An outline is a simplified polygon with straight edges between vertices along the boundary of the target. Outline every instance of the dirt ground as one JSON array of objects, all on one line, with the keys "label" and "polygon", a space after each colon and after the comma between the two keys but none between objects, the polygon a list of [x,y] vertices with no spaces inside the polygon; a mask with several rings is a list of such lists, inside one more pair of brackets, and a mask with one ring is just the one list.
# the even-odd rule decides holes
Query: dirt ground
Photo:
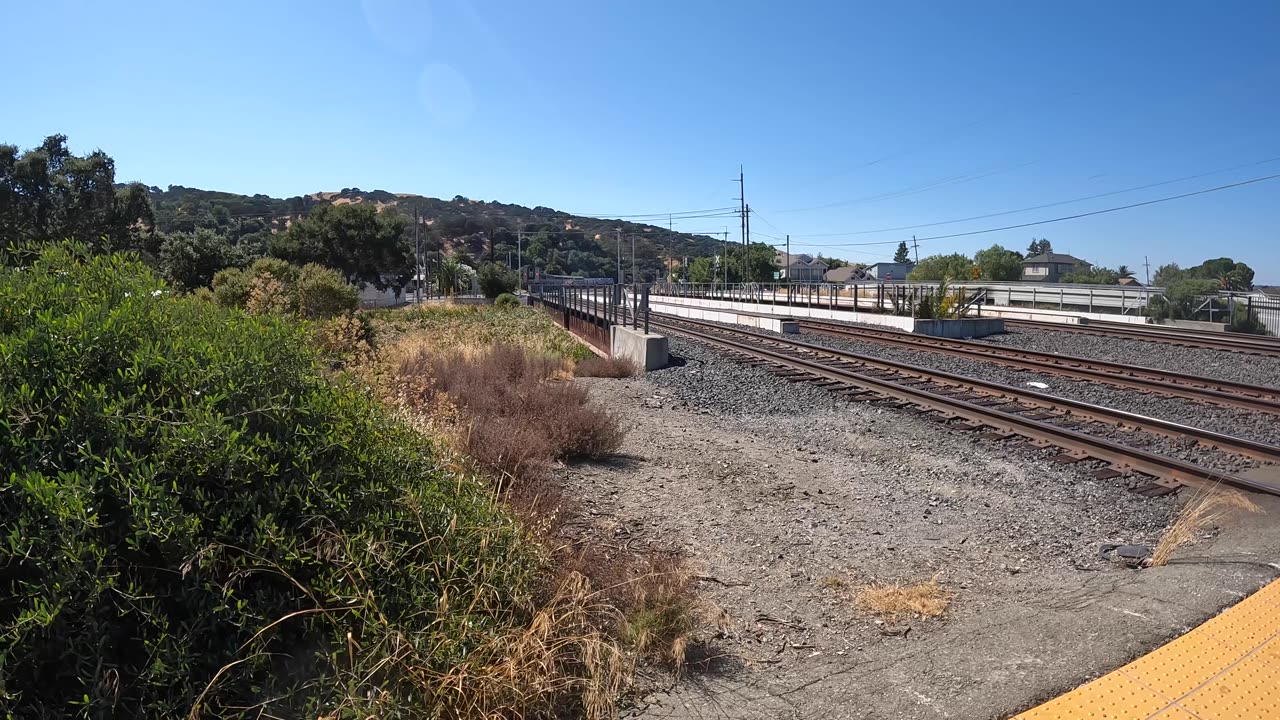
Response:
[{"label": "dirt ground", "polygon": [[[1005,718],[1121,665],[1195,626],[1280,575],[1280,498],[1258,498],[1269,514],[1241,516],[1216,534],[1187,549],[1168,567],[1136,571],[1100,559],[1101,543],[1153,542],[1176,500],[1138,498],[1119,481],[1101,481],[1006,442],[984,441],[899,411],[858,404],[817,406],[812,413],[751,416],[688,406],[649,379],[586,380],[594,396],[622,415],[629,430],[623,457],[606,463],[572,465],[563,470],[568,492],[581,503],[592,534],[613,545],[656,542],[683,548],[701,576],[697,590],[726,617],[722,631],[708,630],[704,657],[677,683],[643,697],[627,714],[647,718]],[[886,625],[860,612],[851,599],[857,586],[879,580],[923,580],[934,576],[957,594],[945,617]]]}]

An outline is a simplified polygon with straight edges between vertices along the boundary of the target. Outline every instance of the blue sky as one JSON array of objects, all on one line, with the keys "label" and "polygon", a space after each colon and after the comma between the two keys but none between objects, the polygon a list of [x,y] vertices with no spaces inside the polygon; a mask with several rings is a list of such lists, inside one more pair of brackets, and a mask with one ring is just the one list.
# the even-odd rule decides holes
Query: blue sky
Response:
[{"label": "blue sky", "polygon": [[[6,87],[0,113],[0,141],[31,147],[49,133],[64,132],[77,152],[100,148],[116,158],[119,179],[285,196],[350,187],[498,200],[592,214],[656,213],[733,206],[738,166],[744,164],[754,232],[792,236],[793,248],[870,261],[892,255],[893,245],[852,245],[979,230],[1127,204],[1280,172],[1280,2],[747,2],[677,1],[358,0],[321,2],[4,2]],[[1033,236],[1052,239],[1055,248],[1106,265],[1185,264],[1226,254],[1256,267],[1259,282],[1280,283],[1280,185],[1280,180],[1071,222],[920,243],[921,254],[976,250],[997,242],[1022,251]],[[984,215],[1227,169],[1233,170],[1141,191],[990,219],[878,234],[835,235]],[[677,221],[679,230],[738,232],[735,217]]]}]

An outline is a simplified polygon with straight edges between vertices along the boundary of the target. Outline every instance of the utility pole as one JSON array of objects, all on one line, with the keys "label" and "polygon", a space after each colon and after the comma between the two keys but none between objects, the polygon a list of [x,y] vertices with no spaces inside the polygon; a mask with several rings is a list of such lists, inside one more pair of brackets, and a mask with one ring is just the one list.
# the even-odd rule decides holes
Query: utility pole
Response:
[{"label": "utility pole", "polygon": [[749,222],[750,214],[750,209],[749,205],[745,205],[744,220],[745,231],[744,248],[744,282],[750,281],[750,263],[749,256],[750,234],[750,226]]},{"label": "utility pole", "polygon": [[789,287],[792,280],[789,272],[791,260],[789,233],[786,236],[786,257],[784,265],[784,271],[786,274],[786,280]]},{"label": "utility pole", "polygon": [[622,237],[620,228],[616,228],[615,230],[617,242],[617,281],[620,286],[624,283],[622,264]]},{"label": "utility pole", "polygon": [[915,261],[916,264],[919,264],[918,249],[918,242],[915,235],[913,235],[913,245]]},{"label": "utility pole", "polygon": [[418,208],[415,207],[414,213],[415,235],[414,233],[415,249],[415,261],[414,274],[416,286],[415,295],[416,303],[420,305],[422,301],[422,257],[420,237],[420,217]]},{"label": "utility pole", "polygon": [[1144,265],[1146,272],[1146,285],[1150,288],[1151,283],[1149,258],[1144,255]]},{"label": "utility pole", "polygon": [[737,198],[740,202],[740,212],[741,234],[744,251],[743,264],[743,281],[745,282],[747,266],[745,249],[747,245],[747,207],[745,201],[745,188],[743,168],[740,164],[740,174],[737,180],[740,186],[740,196]]},{"label": "utility pole", "polygon": [[517,251],[518,273],[518,289],[523,289],[523,275],[522,252],[522,243],[524,231],[517,231]]}]

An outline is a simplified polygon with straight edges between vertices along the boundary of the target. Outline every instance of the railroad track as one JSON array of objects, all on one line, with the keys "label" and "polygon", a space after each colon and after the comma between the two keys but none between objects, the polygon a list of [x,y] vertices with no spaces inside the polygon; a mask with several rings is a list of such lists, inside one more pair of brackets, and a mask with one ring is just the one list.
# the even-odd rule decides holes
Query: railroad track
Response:
[{"label": "railroad track", "polygon": [[1167,493],[1184,484],[1221,483],[1242,489],[1280,495],[1280,485],[1208,468],[1076,429],[1082,423],[1093,422],[1124,430],[1134,430],[1196,443],[1207,447],[1269,463],[1280,463],[1280,447],[1104,407],[906,364],[873,358],[789,339],[697,321],[664,316],[650,321],[655,326],[732,352],[748,364],[761,366],[791,381],[806,382],[845,398],[887,402],[894,406],[939,414],[944,420],[994,439],[1022,437],[1041,447],[1057,447],[1065,451],[1053,460],[1066,464],[1091,459],[1107,462],[1109,466],[1092,473],[1102,479],[1138,473],[1155,479],[1133,489],[1149,497]]},{"label": "railroad track", "polygon": [[1236,333],[1223,333],[1146,325],[1129,325],[1122,323],[1095,322],[1080,324],[1059,323],[1027,320],[1005,319],[1006,326],[1069,332],[1115,337],[1176,345],[1184,347],[1219,350],[1280,358],[1280,339]]},{"label": "railroad track", "polygon": [[1224,407],[1238,408],[1280,415],[1280,389],[1221,380],[1155,369],[977,342],[917,335],[898,331],[855,327],[838,323],[803,319],[798,321],[802,330],[835,337],[872,341],[884,345],[920,350],[985,361],[1006,366],[1063,376],[1171,397],[1201,401]]}]

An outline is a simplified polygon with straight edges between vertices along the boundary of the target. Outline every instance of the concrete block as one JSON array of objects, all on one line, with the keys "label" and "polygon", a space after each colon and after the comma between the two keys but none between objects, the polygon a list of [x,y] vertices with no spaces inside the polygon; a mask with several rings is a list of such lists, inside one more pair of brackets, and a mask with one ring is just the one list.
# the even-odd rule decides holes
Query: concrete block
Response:
[{"label": "concrete block", "polygon": [[1005,328],[1004,320],[997,318],[969,318],[950,320],[928,320],[920,319],[916,320],[913,333],[948,338],[976,338],[1004,332]]},{"label": "concrete block", "polygon": [[1217,323],[1204,321],[1184,320],[1165,320],[1161,325],[1172,327],[1226,333],[1228,325],[1223,323]]},{"label": "concrete block", "polygon": [[647,371],[662,368],[668,364],[669,352],[667,337],[653,333],[646,333],[641,330],[614,324],[611,328],[611,356],[630,359],[637,367]]}]

